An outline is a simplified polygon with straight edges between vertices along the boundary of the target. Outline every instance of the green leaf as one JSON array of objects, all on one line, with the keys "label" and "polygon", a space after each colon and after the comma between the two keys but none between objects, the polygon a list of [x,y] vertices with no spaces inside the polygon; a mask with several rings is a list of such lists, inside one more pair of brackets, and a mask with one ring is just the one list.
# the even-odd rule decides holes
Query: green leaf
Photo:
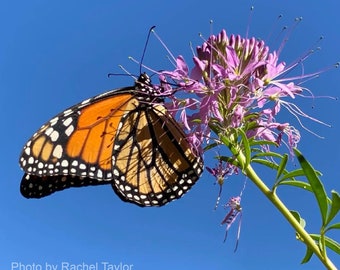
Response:
[{"label": "green leaf", "polygon": [[204,146],[204,151],[210,150],[211,149],[221,144],[216,143],[212,143],[210,144],[205,147]]},{"label": "green leaf", "polygon": [[331,208],[327,218],[326,225],[330,223],[332,219],[336,216],[340,209],[340,197],[338,193],[336,191],[332,190],[331,193],[332,193],[332,197],[331,202],[332,200],[331,207]]},{"label": "green leaf", "polygon": [[313,254],[313,252],[307,245],[306,253],[302,261],[301,260],[301,264],[307,263],[311,258]]},{"label": "green leaf", "polygon": [[[325,236],[324,239],[325,237],[325,242],[326,246],[338,254],[340,254],[340,244],[336,241],[335,240]],[[320,235],[316,234],[310,234],[311,237],[315,240],[319,242],[320,240]]]},{"label": "green leaf", "polygon": [[[306,190],[313,193],[313,190],[309,183],[303,182],[304,181],[290,180],[285,180],[281,181],[280,179],[280,183],[279,181],[278,185],[288,185],[298,187],[302,189]],[[330,198],[327,197],[327,201],[330,205],[332,203]]]},{"label": "green leaf", "polygon": [[242,129],[240,129],[238,130],[241,135],[242,141],[244,152],[244,153],[246,160],[245,164],[243,164],[244,168],[243,169],[247,167],[250,163],[251,155],[251,149],[249,143],[249,141],[246,135]]},{"label": "green leaf", "polygon": [[217,156],[219,157],[215,157],[219,160],[221,160],[229,163],[237,167],[239,167],[239,163],[238,162],[235,158],[224,156]]},{"label": "green leaf", "polygon": [[277,181],[282,174],[286,166],[288,158],[288,156],[289,155],[285,154],[283,156],[283,158],[282,158],[277,171],[276,179]]},{"label": "green leaf", "polygon": [[334,224],[333,224],[327,227],[328,228],[324,231],[326,232],[332,229],[340,229],[340,223],[336,223]]},{"label": "green leaf", "polygon": [[278,146],[278,144],[274,142],[270,141],[267,141],[263,140],[259,141],[253,140],[250,144],[251,146],[260,145],[265,145]]},{"label": "green leaf", "polygon": [[289,171],[291,172],[284,173],[280,180],[277,182],[280,182],[286,179],[295,180],[295,176],[296,177],[304,175],[304,173],[302,169],[296,169],[298,170]]},{"label": "green leaf", "polygon": [[307,183],[302,181],[292,180],[284,180],[279,182],[279,185],[288,185],[298,187],[302,189],[307,190],[311,192],[312,192],[312,190],[311,186]]},{"label": "green leaf", "polygon": [[328,211],[327,196],[324,187],[322,183],[318,177],[317,174],[312,166],[297,149],[293,149],[305,174],[307,179],[311,186],[316,199],[319,206],[320,212],[322,218],[322,222],[323,226],[325,225]]},{"label": "green leaf", "polygon": [[278,170],[276,169],[278,169],[278,165],[275,163],[268,160],[260,159],[252,159],[252,162],[264,165],[272,169]]},{"label": "green leaf", "polygon": [[[293,171],[286,173],[288,174],[284,174],[280,180],[280,182],[285,179],[289,179],[287,178],[294,179],[296,177],[303,176],[305,175],[303,170],[302,169],[298,169]],[[318,176],[323,175],[318,171],[316,171],[316,172]]]},{"label": "green leaf", "polygon": [[282,159],[283,157],[283,156],[277,153],[273,152],[258,152],[258,153],[253,155],[253,158],[264,157],[276,157]]},{"label": "green leaf", "polygon": [[338,254],[340,254],[340,244],[336,241],[333,239],[326,237],[325,238],[326,246]]}]

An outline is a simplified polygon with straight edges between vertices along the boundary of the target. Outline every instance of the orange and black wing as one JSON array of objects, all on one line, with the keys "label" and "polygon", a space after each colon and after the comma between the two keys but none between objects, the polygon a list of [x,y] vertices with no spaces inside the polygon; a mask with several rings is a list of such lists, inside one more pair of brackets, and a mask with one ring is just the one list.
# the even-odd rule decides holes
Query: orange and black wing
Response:
[{"label": "orange and black wing", "polygon": [[129,88],[111,91],[80,103],[66,110],[58,115],[41,127],[25,145],[19,161],[22,168],[25,172],[21,184],[21,191],[22,195],[28,198],[38,198],[46,196],[56,191],[71,187],[75,187],[91,185],[109,184],[113,178],[112,171],[112,149],[117,129],[122,117],[126,112],[126,107],[134,98]]},{"label": "orange and black wing", "polygon": [[171,201],[179,198],[189,190],[196,182],[201,175],[203,166],[201,158],[196,156],[192,151],[184,133],[175,121],[162,105],[156,105],[152,107],[144,106],[133,108],[129,108],[128,113],[124,115],[117,131],[112,155],[114,180],[112,184],[115,191],[122,200],[132,202],[140,206],[161,206]]},{"label": "orange and black wing", "polygon": [[201,158],[193,153],[184,133],[162,104],[163,99],[156,96],[156,89],[152,86],[149,78],[146,74],[142,74],[134,86],[108,92],[85,101],[62,112],[39,129],[27,143],[24,148],[19,162],[25,172],[21,184],[21,193],[28,198],[40,198],[65,188],[105,184],[111,183],[114,190],[121,199],[142,206],[161,206],[171,201],[179,198],[191,188],[201,175],[203,166]]}]

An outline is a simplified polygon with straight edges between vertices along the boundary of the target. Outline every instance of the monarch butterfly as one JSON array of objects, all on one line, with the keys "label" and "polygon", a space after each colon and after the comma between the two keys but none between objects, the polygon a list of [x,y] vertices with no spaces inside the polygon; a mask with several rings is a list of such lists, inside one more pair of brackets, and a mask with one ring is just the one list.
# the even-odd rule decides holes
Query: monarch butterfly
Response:
[{"label": "monarch butterfly", "polygon": [[184,133],[176,122],[163,105],[164,98],[152,84],[148,75],[143,72],[133,86],[109,91],[84,101],[62,112],[41,127],[24,146],[19,162],[25,173],[22,179],[20,189],[23,196],[27,198],[40,198],[66,188],[92,185],[111,184],[115,192],[122,200],[142,206],[161,206],[171,201],[182,197],[195,183],[202,173],[203,163],[201,157],[192,151]]}]

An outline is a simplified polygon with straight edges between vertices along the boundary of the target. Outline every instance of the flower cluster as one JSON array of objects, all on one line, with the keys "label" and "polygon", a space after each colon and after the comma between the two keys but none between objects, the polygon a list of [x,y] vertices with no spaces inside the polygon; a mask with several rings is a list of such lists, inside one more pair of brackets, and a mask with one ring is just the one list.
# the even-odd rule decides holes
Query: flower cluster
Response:
[{"label": "flower cluster", "polygon": [[[283,99],[288,98],[294,99],[296,95],[300,95],[304,89],[294,82],[307,76],[302,76],[291,78],[283,77],[287,71],[294,67],[294,65],[287,67],[285,63],[278,60],[278,55],[276,51],[270,52],[269,48],[265,43],[254,38],[243,38],[238,35],[227,36],[226,31],[222,30],[217,36],[213,35],[197,48],[197,55],[193,57],[194,66],[190,71],[182,56],[176,57],[176,69],[172,71],[165,71],[161,72],[162,80],[169,78],[176,82],[176,89],[171,91],[183,90],[191,95],[182,99],[173,97],[169,108],[174,114],[180,112],[180,122],[187,129],[189,141],[197,152],[202,153],[202,146],[211,139],[211,127],[214,126],[218,133],[229,135],[242,127],[248,138],[251,139],[271,141],[280,144],[284,133],[287,137],[286,142],[290,149],[297,146],[300,139],[299,131],[292,126],[288,122],[282,123],[277,122],[275,118],[283,105],[297,117],[302,114],[299,108],[294,104]],[[171,84],[167,84],[167,88],[172,88]]]}]

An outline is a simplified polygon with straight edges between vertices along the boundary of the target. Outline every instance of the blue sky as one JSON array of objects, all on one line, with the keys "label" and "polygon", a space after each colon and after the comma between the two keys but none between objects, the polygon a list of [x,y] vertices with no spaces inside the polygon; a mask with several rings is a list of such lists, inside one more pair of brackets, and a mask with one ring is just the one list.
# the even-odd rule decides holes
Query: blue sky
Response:
[{"label": "blue sky", "polygon": [[[207,37],[210,32],[209,20],[213,19],[215,33],[225,28],[227,32],[244,35],[247,29],[250,5],[255,7],[248,35],[266,39],[279,14],[285,15],[274,33],[278,33],[281,25],[291,25],[295,17],[303,16],[303,21],[292,34],[281,59],[289,63],[313,46],[321,34],[325,37],[321,44],[322,49],[305,62],[305,72],[316,71],[339,61],[340,23],[338,12],[340,5],[337,1],[219,1],[207,2],[174,0],[163,3],[154,0],[142,2],[122,1],[36,1],[6,1],[0,2],[1,41],[0,45],[1,135],[2,149],[0,191],[0,211],[2,215],[0,230],[0,269],[11,269],[11,262],[27,266],[52,264],[61,269],[63,262],[71,264],[97,264],[103,269],[101,262],[132,265],[135,270],[152,269],[324,269],[315,257],[308,265],[298,265],[304,254],[304,246],[295,240],[294,231],[257,189],[249,181],[242,199],[243,213],[241,237],[237,253],[233,253],[237,226],[231,229],[226,243],[222,243],[225,229],[219,225],[226,212],[222,207],[213,212],[218,189],[210,175],[206,172],[189,193],[179,200],[160,208],[142,208],[121,202],[109,186],[70,189],[39,200],[27,200],[20,195],[19,186],[23,174],[18,165],[19,154],[26,141],[44,122],[71,105],[107,90],[133,84],[131,78],[121,76],[106,78],[108,72],[121,72],[117,65],[122,65],[132,73],[138,74],[140,68],[128,59],[128,55],[140,59],[148,29],[154,24],[158,33],[175,55],[182,54],[190,60],[189,42],[200,45],[199,32]],[[316,168],[323,172],[323,180],[328,193],[332,189],[340,190],[339,168],[340,160],[340,147],[338,142],[340,102],[327,99],[305,100],[299,103],[308,113],[331,124],[329,128],[307,121],[303,123],[326,139],[320,139],[302,130],[300,149]],[[290,208],[298,210],[308,222],[307,229],[316,234],[320,223],[317,206],[310,194],[283,187],[278,193]],[[339,96],[339,70],[332,70],[306,84],[316,95]],[[144,63],[157,70],[170,67],[166,57],[167,53],[155,38],[151,37]],[[231,196],[238,195],[243,183],[243,177],[230,177],[223,190],[223,203]],[[277,35],[273,34],[268,44],[278,45]],[[330,251],[330,256],[339,267],[340,258]],[[340,232],[331,235],[339,241]],[[287,120],[297,124],[288,113]],[[267,176],[265,169],[259,172]],[[205,162],[211,165],[211,159]]]}]

